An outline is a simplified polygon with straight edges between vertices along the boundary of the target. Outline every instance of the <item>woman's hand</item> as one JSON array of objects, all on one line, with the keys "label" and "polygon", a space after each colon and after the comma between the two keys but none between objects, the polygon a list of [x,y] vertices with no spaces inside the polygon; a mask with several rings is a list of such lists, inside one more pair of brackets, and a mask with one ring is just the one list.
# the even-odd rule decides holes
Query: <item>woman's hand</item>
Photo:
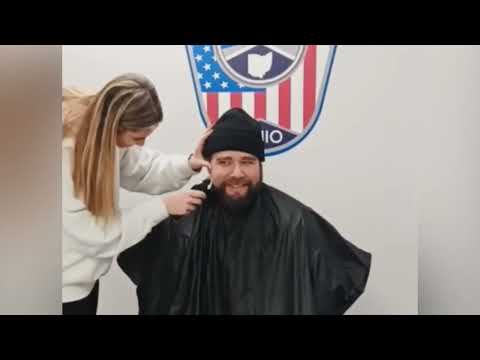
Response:
[{"label": "woman's hand", "polygon": [[195,190],[190,190],[190,191],[174,193],[174,194],[166,196],[163,200],[169,214],[174,215],[182,216],[187,214],[193,211],[196,207],[201,205],[206,196],[204,192]]},{"label": "woman's hand", "polygon": [[193,171],[199,172],[202,168],[203,167],[207,167],[205,168],[210,169],[210,163],[204,159],[203,154],[202,156],[203,149],[205,142],[210,134],[213,132],[211,124],[204,133],[200,139],[198,143],[194,153],[190,156],[189,161],[191,167]]}]

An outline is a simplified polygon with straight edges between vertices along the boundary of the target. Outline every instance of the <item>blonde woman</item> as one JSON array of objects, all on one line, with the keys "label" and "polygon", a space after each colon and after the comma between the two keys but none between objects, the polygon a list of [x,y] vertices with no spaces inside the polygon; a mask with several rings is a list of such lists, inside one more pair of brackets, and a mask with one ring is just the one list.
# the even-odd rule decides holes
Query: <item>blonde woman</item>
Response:
[{"label": "blonde woman", "polygon": [[156,129],[163,118],[162,108],[153,84],[146,77],[136,74],[126,74],[113,79],[96,94],[88,94],[72,90],[65,90],[62,98],[63,116],[62,175],[63,183],[63,314],[96,314],[98,299],[99,278],[107,273],[116,255],[137,243],[147,235],[153,227],[171,215],[183,215],[192,211],[205,197],[205,193],[198,191],[177,192],[163,197],[154,197],[140,204],[127,212],[120,212],[118,204],[119,189],[156,195],[180,189],[197,172],[209,165],[201,155],[204,142],[210,133],[210,129],[202,136],[193,154],[188,157],[176,155],[166,156],[142,147],[147,137]]}]

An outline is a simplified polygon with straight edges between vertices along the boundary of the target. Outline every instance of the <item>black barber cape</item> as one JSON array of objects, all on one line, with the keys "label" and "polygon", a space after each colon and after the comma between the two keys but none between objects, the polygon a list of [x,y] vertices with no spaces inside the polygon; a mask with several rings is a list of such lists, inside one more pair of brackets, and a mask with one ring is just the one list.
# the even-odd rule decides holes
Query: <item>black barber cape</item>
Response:
[{"label": "black barber cape", "polygon": [[145,239],[121,253],[118,258],[119,265],[136,286],[140,314],[231,314],[235,315],[308,314],[343,314],[364,291],[370,270],[371,254],[358,248],[343,238],[334,227],[311,209],[273,187],[263,184],[248,214],[241,217],[233,217],[221,207],[204,184],[196,188],[207,192],[207,200],[191,214],[180,218],[169,218],[154,227]]}]

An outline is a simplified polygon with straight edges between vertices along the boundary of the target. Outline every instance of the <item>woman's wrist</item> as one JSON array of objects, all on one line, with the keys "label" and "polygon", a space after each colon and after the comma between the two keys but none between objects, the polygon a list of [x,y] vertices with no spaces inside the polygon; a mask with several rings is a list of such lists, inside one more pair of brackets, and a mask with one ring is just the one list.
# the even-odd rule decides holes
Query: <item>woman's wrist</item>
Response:
[{"label": "woman's wrist", "polygon": [[188,157],[188,161],[191,168],[194,172],[199,172],[201,170],[201,166],[197,167],[195,167],[195,165],[193,163],[192,158],[193,160],[193,155],[195,154],[191,153]]}]

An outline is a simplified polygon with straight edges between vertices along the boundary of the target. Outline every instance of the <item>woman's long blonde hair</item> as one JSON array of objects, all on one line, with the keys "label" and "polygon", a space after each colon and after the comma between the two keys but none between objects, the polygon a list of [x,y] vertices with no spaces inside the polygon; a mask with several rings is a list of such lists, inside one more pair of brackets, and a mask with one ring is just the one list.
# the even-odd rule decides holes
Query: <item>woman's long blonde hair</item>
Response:
[{"label": "woman's long blonde hair", "polygon": [[136,130],[148,128],[162,121],[163,113],[157,93],[152,83],[142,75],[134,74],[125,74],[110,81],[96,94],[90,95],[72,90],[63,92],[63,103],[75,101],[77,109],[82,108],[83,110],[72,113],[64,119],[63,136],[74,138],[73,173],[73,180],[75,196],[83,200],[88,209],[96,218],[107,221],[115,215],[115,206],[114,201],[116,140],[118,132],[122,130]]}]

